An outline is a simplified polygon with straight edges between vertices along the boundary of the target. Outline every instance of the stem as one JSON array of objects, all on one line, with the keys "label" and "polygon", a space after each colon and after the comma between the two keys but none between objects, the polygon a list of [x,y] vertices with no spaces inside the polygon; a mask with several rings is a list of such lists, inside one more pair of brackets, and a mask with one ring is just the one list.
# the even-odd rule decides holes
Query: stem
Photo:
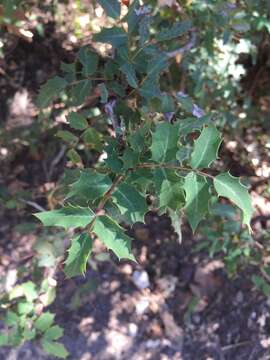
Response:
[{"label": "stem", "polygon": [[202,176],[205,176],[210,178],[213,180],[214,178],[215,177],[205,172],[195,169],[185,167],[177,166],[178,165],[159,163],[161,164],[147,163],[142,163],[137,165],[137,168],[153,168],[165,168],[175,170],[183,171],[188,172],[192,171]]}]

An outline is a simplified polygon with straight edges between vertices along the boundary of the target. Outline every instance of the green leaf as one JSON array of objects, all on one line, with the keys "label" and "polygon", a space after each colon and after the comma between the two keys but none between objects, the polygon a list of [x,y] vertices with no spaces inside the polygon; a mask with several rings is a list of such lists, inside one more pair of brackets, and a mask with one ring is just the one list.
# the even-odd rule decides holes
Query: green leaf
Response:
[{"label": "green leaf", "polygon": [[92,81],[90,80],[81,80],[75,85],[73,85],[70,91],[70,96],[72,99],[72,104],[76,105],[80,105],[81,104],[85,101],[86,97],[90,95],[90,92],[92,88]]},{"label": "green leaf", "polygon": [[67,152],[66,156],[67,154],[67,156],[72,162],[74,164],[82,163],[82,160],[80,156],[76,150],[72,149],[71,149]]},{"label": "green leaf", "polygon": [[63,330],[60,326],[56,325],[53,326],[49,328],[45,331],[44,335],[43,335],[46,340],[56,340],[63,336]]},{"label": "green leaf", "polygon": [[36,336],[36,330],[34,329],[30,329],[26,328],[25,330],[24,328],[23,334],[22,334],[25,340],[33,340]]},{"label": "green leaf", "polygon": [[113,28],[104,28],[98,33],[93,36],[93,40],[97,42],[106,43],[110,43],[113,47],[117,48],[124,45],[127,45],[127,33],[121,28],[115,27],[111,27]]},{"label": "green leaf", "polygon": [[49,328],[50,328],[53,323],[55,315],[48,311],[39,316],[37,320],[35,321],[34,326],[36,329],[42,332],[44,332]]},{"label": "green leaf", "polygon": [[38,297],[38,294],[36,290],[36,286],[32,281],[28,281],[28,282],[22,284],[21,286],[23,290],[23,292],[28,302],[32,302],[34,300]]},{"label": "green leaf", "polygon": [[65,359],[69,354],[63,344],[53,341],[45,340],[47,339],[43,339],[41,340],[42,348],[43,348],[45,352],[56,357],[63,358]]},{"label": "green leaf", "polygon": [[157,124],[155,131],[152,136],[152,146],[151,144],[152,159],[157,162],[164,163],[176,159],[177,146],[178,138],[179,138],[178,131],[178,124],[172,124],[164,122]]},{"label": "green leaf", "polygon": [[147,78],[152,78],[157,76],[170,65],[165,55],[163,54],[159,56],[152,59],[148,62],[147,69]]},{"label": "green leaf", "polygon": [[23,314],[27,314],[31,313],[34,309],[34,306],[32,302],[29,302],[23,301],[18,303],[18,313],[22,315]]},{"label": "green leaf", "polygon": [[193,172],[190,172],[185,178],[184,189],[186,193],[186,202],[185,209],[189,223],[193,231],[195,231],[199,223],[205,216],[208,212],[208,203],[210,199],[209,186],[205,178],[201,176],[197,175]]},{"label": "green leaf", "polygon": [[187,21],[178,22],[176,23],[171,27],[167,29],[161,30],[161,31],[157,33],[156,38],[155,36],[156,41],[167,41],[181,36],[186,33],[191,29],[192,25],[191,21],[187,20]]},{"label": "green leaf", "polygon": [[60,92],[65,88],[67,84],[66,80],[60,77],[57,76],[47,81],[41,88],[37,99],[37,103],[38,107],[42,108],[46,108],[51,103],[54,98],[59,96],[59,92]]},{"label": "green leaf", "polygon": [[71,196],[77,195],[83,197],[87,200],[94,200],[98,198],[103,196],[110,187],[112,183],[108,175],[99,173],[92,170],[86,170],[82,171],[79,179],[73,184],[72,183],[71,189],[67,197],[68,198],[73,197]]},{"label": "green leaf", "polygon": [[83,130],[87,128],[88,127],[88,123],[84,116],[78,113],[74,112],[70,112],[67,117],[67,121],[69,122],[70,127],[71,127],[77,130]]},{"label": "green leaf", "polygon": [[112,199],[114,200],[118,207],[121,213],[130,225],[139,221],[144,222],[144,216],[147,211],[147,207],[145,199],[134,187],[129,185],[125,183],[121,183],[112,195]]},{"label": "green leaf", "polygon": [[251,198],[246,187],[240,183],[239,178],[234,177],[228,173],[222,173],[215,177],[214,182],[214,186],[219,196],[227,198],[241,209],[243,213],[243,223],[247,225],[250,232],[252,231],[250,224],[253,212],[253,206],[252,208]]},{"label": "green leaf", "polygon": [[191,166],[196,169],[197,168],[204,168],[209,167],[212,162],[216,160],[219,147],[221,143],[221,135],[213,125],[208,125],[210,126],[204,127],[198,139],[194,143],[194,149],[191,155]]},{"label": "green leaf", "polygon": [[85,274],[87,262],[89,257],[92,250],[92,239],[85,233],[78,236],[72,240],[71,246],[68,251],[68,256],[65,262],[65,266],[64,273],[69,277],[73,277],[79,275]]},{"label": "green leaf", "polygon": [[102,138],[102,134],[98,132],[95,128],[91,127],[92,128],[89,128],[83,133],[82,138],[86,145],[100,152],[102,151],[103,147]]},{"label": "green leaf", "polygon": [[94,219],[95,215],[91,209],[87,208],[75,207],[68,206],[62,208],[58,210],[47,211],[39,213],[33,214],[46,226],[54,226],[63,227],[66,229],[71,228],[84,227],[90,223]]},{"label": "green leaf", "polygon": [[191,118],[182,119],[177,121],[177,122],[179,126],[179,136],[183,138],[184,138],[189,134],[196,131],[201,130],[202,127],[208,123],[210,119],[207,116],[199,119]]},{"label": "green leaf", "polygon": [[77,143],[78,139],[78,137],[74,135],[70,132],[65,130],[59,130],[58,132],[57,130],[56,136],[62,139],[66,142],[70,144],[74,144]]},{"label": "green leaf", "polygon": [[79,61],[80,61],[83,66],[83,73],[85,77],[93,75],[96,71],[98,67],[98,63],[99,59],[97,54],[89,49],[88,47],[84,47],[82,48],[81,48],[78,54]]},{"label": "green leaf", "polygon": [[136,261],[131,251],[131,243],[132,239],[124,233],[124,229],[117,224],[114,220],[107,216],[99,216],[96,220],[93,230],[99,238],[104,244],[107,248],[112,250],[119,259],[119,260],[123,258],[132,260]]},{"label": "green leaf", "polygon": [[137,80],[135,71],[134,67],[130,64],[128,63],[126,63],[120,67],[120,69],[125,75],[128,83],[131,87],[136,88],[138,87],[138,82]]},{"label": "green leaf", "polygon": [[165,209],[169,208],[173,210],[179,209],[179,208],[183,207],[185,202],[184,203],[185,198],[181,180],[179,177],[179,182],[172,182],[168,180],[164,180],[162,183],[161,188],[159,195],[159,205],[161,209]]},{"label": "green leaf", "polygon": [[0,334],[0,347],[5,346],[7,346],[9,343],[9,339],[8,334]]},{"label": "green leaf", "polygon": [[98,85],[99,91],[100,91],[101,101],[102,104],[106,104],[108,101],[109,94],[105,84],[103,83],[102,83]]},{"label": "green leaf", "polygon": [[115,19],[119,18],[120,16],[121,10],[121,6],[118,0],[97,0],[100,5],[102,6],[105,11],[107,15]]}]

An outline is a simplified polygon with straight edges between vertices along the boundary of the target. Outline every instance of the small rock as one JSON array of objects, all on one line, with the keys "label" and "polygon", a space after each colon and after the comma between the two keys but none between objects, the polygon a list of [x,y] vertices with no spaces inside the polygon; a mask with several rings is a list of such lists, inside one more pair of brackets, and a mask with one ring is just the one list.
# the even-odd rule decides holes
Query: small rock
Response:
[{"label": "small rock", "polygon": [[192,316],[192,320],[194,324],[199,325],[201,321],[201,316],[199,314],[195,314]]},{"label": "small rock", "polygon": [[148,299],[143,298],[137,302],[135,306],[136,310],[136,313],[139,315],[141,315],[148,309],[149,305],[150,304]]},{"label": "small rock", "polygon": [[135,270],[132,276],[132,279],[135,285],[140,289],[145,289],[149,287],[150,285],[149,277],[146,271],[140,271],[136,270],[136,272]]},{"label": "small rock", "polygon": [[148,340],[147,340],[145,344],[146,348],[151,349],[153,349],[159,347],[161,343],[162,342],[158,339],[154,340],[150,339]]},{"label": "small rock", "polygon": [[138,326],[134,323],[130,323],[129,326],[128,331],[131,336],[134,337],[137,335],[138,331]]},{"label": "small rock", "polygon": [[244,299],[244,295],[242,291],[238,291],[236,295],[236,301],[238,304],[242,303]]}]

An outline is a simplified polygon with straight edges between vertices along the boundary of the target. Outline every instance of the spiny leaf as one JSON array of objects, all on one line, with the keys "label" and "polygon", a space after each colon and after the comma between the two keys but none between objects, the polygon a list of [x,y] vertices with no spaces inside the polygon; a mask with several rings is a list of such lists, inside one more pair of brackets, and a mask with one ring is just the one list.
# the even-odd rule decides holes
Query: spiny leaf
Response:
[{"label": "spiny leaf", "polygon": [[210,118],[206,116],[206,117],[200,119],[190,118],[182,119],[177,121],[177,122],[179,126],[179,137],[183,137],[184,138],[189,134],[196,131],[201,129],[204,125],[208,124],[210,120]]},{"label": "spiny leaf", "polygon": [[53,326],[46,330],[44,334],[44,338],[46,338],[46,340],[56,340],[63,336],[63,330],[60,326],[56,325]]},{"label": "spiny leaf", "polygon": [[192,172],[185,177],[184,189],[186,193],[186,203],[185,208],[187,217],[193,231],[194,233],[199,223],[204,217],[208,212],[208,203],[210,199],[209,186],[205,178],[196,174]]},{"label": "spiny leaf", "polygon": [[96,219],[95,224],[93,230],[99,238],[105,245],[107,248],[112,250],[119,259],[123,258],[128,259],[135,261],[135,259],[131,251],[131,243],[132,239],[124,233],[124,229],[117,224],[113,219],[107,216],[101,216]]},{"label": "spiny leaf", "polygon": [[82,47],[84,48],[81,48],[78,54],[78,57],[80,61],[83,66],[83,73],[85,76],[89,76],[93,75],[96,71],[98,66],[98,63],[99,59],[97,54],[92,51],[87,47]]},{"label": "spiny leaf", "polygon": [[154,161],[164,163],[176,159],[177,146],[178,138],[179,138],[178,133],[178,124],[172,124],[165,122],[157,124],[155,131],[152,136],[152,144],[151,146],[152,158]]},{"label": "spiny leaf", "polygon": [[92,170],[85,170],[82,171],[79,179],[71,186],[71,190],[67,196],[69,198],[76,195],[84,198],[87,200],[94,200],[104,195],[111,185],[112,184],[111,180],[107,175],[96,172]]},{"label": "spiny leaf", "polygon": [[217,154],[219,147],[221,143],[221,135],[213,125],[208,125],[210,126],[204,127],[199,137],[194,144],[194,149],[191,155],[191,166],[196,169],[197,168],[204,168],[209,167],[210,164],[217,158]]},{"label": "spiny leaf", "polygon": [[159,204],[160,208],[165,209],[169,208],[173,210],[179,209],[180,208],[184,206],[185,200],[184,192],[182,186],[181,180],[179,177],[179,182],[172,182],[168,180],[164,180],[162,183],[161,188],[159,195]]},{"label": "spiny leaf", "polygon": [[40,315],[36,321],[35,320],[34,326],[36,329],[42,332],[44,332],[49,328],[50,328],[53,323],[55,315],[48,311]]},{"label": "spiny leaf", "polygon": [[88,95],[90,95],[90,91],[92,88],[92,81],[87,79],[88,80],[83,80],[79,81],[76,85],[73,85],[70,91],[70,95],[72,100],[72,104],[77,105],[79,105],[83,103]]},{"label": "spiny leaf", "polygon": [[67,117],[68,122],[69,122],[70,127],[71,127],[77,130],[83,130],[87,128],[88,127],[88,123],[84,116],[78,113],[74,112],[70,112]]},{"label": "spiny leaf", "polygon": [[244,185],[240,183],[239,178],[234,177],[228,173],[222,173],[215,177],[214,182],[214,186],[219,196],[225,197],[227,198],[241,209],[243,213],[243,223],[247,225],[250,232],[252,231],[250,224],[253,212],[253,209],[250,196],[247,189]]},{"label": "spiny leaf", "polygon": [[45,226],[54,226],[63,227],[66,229],[71,228],[84,227],[90,223],[94,218],[95,215],[91,209],[87,208],[75,207],[68,206],[62,208],[58,210],[47,211],[34,214]]},{"label": "spiny leaf", "polygon": [[116,48],[127,44],[127,33],[121,28],[115,27],[111,27],[113,28],[104,28],[98,33],[93,36],[94,41],[104,43],[108,43],[112,45],[112,46]]},{"label": "spiny leaf", "polygon": [[85,274],[87,262],[89,257],[92,250],[92,240],[88,234],[85,233],[78,236],[72,240],[71,246],[68,251],[68,256],[65,262],[65,266],[64,270],[65,274],[69,277],[73,277],[79,275]]},{"label": "spiny leaf", "polygon": [[37,104],[40,108],[44,108],[48,107],[48,106],[54,98],[59,96],[59,92],[63,90],[66,86],[68,82],[64,79],[60,77],[57,76],[49,80],[41,87],[37,100]]},{"label": "spiny leaf", "polygon": [[64,345],[58,342],[47,340],[43,338],[41,341],[42,349],[43,347],[44,351],[53,356],[65,359],[69,354]]},{"label": "spiny leaf", "polygon": [[115,19],[119,18],[121,10],[121,8],[120,4],[118,0],[97,0],[99,4],[103,7],[107,15]]},{"label": "spiny leaf", "polygon": [[114,200],[118,207],[121,213],[127,221],[127,222],[131,224],[138,221],[144,222],[144,216],[147,210],[147,207],[145,199],[134,187],[129,185],[125,183],[121,183],[112,195],[112,199]]},{"label": "spiny leaf", "polygon": [[106,86],[105,83],[101,83],[98,85],[99,93],[100,91],[101,102],[102,104],[106,104],[108,101],[109,94]]},{"label": "spiny leaf", "polygon": [[138,84],[134,67],[130,64],[129,63],[125,63],[125,64],[121,66],[120,70],[126,75],[127,81],[130,86],[134,88],[137,88],[138,86]]},{"label": "spiny leaf", "polygon": [[155,39],[158,41],[165,41],[170,40],[174,38],[179,37],[186,33],[191,29],[192,25],[191,21],[181,21],[183,22],[178,22],[176,23],[171,27],[167,29],[161,30],[157,35]]}]

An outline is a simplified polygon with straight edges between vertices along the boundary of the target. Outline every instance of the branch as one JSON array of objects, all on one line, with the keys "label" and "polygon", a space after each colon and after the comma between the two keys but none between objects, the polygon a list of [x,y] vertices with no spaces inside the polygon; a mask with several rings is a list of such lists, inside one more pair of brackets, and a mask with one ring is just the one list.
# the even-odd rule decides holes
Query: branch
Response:
[{"label": "branch", "polygon": [[188,51],[195,46],[196,40],[196,35],[194,31],[191,36],[190,41],[184,46],[175,50],[168,52],[166,52],[166,56],[169,58],[172,58],[180,54],[180,55]]}]

